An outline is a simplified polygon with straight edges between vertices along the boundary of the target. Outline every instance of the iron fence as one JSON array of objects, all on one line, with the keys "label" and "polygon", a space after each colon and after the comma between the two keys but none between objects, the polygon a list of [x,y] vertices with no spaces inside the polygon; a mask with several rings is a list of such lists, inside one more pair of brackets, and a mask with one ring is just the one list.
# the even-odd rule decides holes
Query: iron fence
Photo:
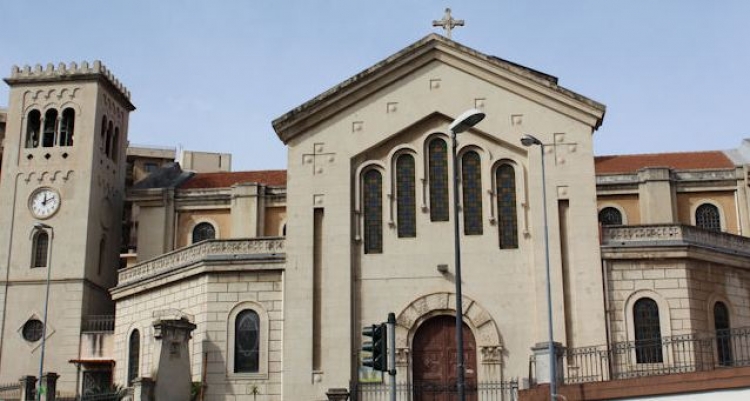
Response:
[{"label": "iron fence", "polygon": [[88,332],[114,332],[115,315],[92,315],[84,317],[81,331],[85,333]]},{"label": "iron fence", "polygon": [[[457,389],[455,383],[421,382],[423,383],[396,383],[396,401],[452,401],[457,400]],[[518,380],[504,381],[473,383],[467,383],[465,387],[465,399],[471,401],[516,401],[518,394]],[[357,396],[356,401],[390,401],[388,383],[359,383],[355,392]]]},{"label": "iron fence", "polygon": [[[727,367],[750,366],[750,327],[733,329],[721,330],[711,334],[697,333],[671,336],[653,340],[639,341],[615,342],[608,346],[583,347],[566,349],[563,354],[561,380],[566,384],[623,379],[647,376],[706,371]],[[532,356],[530,373],[534,372],[533,365],[534,361]]]},{"label": "iron fence", "polygon": [[0,384],[0,401],[20,401],[21,395],[21,383],[8,383],[6,384]]}]

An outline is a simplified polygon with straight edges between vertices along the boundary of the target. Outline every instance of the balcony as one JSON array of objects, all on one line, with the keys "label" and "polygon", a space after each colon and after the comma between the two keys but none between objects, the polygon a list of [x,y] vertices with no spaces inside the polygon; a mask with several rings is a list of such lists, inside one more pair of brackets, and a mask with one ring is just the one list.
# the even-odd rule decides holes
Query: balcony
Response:
[{"label": "balcony", "polygon": [[601,245],[603,250],[611,248],[673,247],[697,247],[729,254],[750,257],[750,238],[732,234],[707,230],[688,225],[672,224],[602,227]]}]

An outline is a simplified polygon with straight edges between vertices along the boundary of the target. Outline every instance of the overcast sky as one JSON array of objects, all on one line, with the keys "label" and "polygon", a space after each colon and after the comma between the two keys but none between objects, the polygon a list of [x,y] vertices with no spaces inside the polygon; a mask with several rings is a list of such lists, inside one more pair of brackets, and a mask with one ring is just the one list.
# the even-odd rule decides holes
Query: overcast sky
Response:
[{"label": "overcast sky", "polygon": [[[11,65],[40,64],[100,59],[130,90],[137,109],[130,117],[130,143],[233,153],[233,170],[286,168],[286,151],[271,127],[272,120],[338,83],[436,30],[430,21],[441,18],[446,6],[452,7],[454,17],[466,20],[466,26],[455,30],[453,39],[469,47],[557,76],[561,85],[608,106],[603,126],[594,134],[597,155],[735,148],[750,132],[747,121],[750,111],[750,0],[479,0],[447,2],[443,0],[216,0],[212,1],[94,0],[0,0],[0,76],[9,77]],[[0,85],[0,107],[7,106],[8,92],[5,84]]]}]

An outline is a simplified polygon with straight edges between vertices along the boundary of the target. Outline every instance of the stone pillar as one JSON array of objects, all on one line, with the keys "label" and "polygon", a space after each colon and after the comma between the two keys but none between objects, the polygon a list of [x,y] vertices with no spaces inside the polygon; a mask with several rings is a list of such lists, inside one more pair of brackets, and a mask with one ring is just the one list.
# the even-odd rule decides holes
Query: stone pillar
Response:
[{"label": "stone pillar", "polygon": [[330,388],[326,393],[329,401],[347,401],[349,398],[350,393],[349,393],[348,389],[344,388]]},{"label": "stone pillar", "polygon": [[[662,223],[669,224],[677,222],[676,203],[675,188],[673,188],[671,181],[671,172],[669,168],[663,167],[651,167],[638,170],[639,186],[639,206],[641,219],[640,224],[658,224]],[[634,224],[629,221],[628,224]]]},{"label": "stone pillar", "polygon": [[[549,347],[547,342],[537,343],[532,349],[535,363],[534,376],[536,380],[535,384],[550,383],[550,368]],[[555,356],[557,382],[558,384],[562,382],[563,374],[563,358],[564,348],[559,342],[554,342],[553,345]]]},{"label": "stone pillar", "polygon": [[133,382],[133,396],[132,401],[154,401],[154,382],[151,378],[145,377],[138,377]]},{"label": "stone pillar", "polygon": [[178,319],[159,319],[154,322],[155,336],[157,341],[156,364],[154,394],[155,400],[190,400],[192,380],[190,369],[190,357],[188,347],[188,342],[191,337],[191,332],[197,327],[185,317]]},{"label": "stone pillar", "polygon": [[24,376],[19,379],[21,386],[21,390],[20,401],[33,401],[35,398],[35,388],[37,380],[36,376],[32,376]]},{"label": "stone pillar", "polygon": [[40,401],[55,401],[56,391],[56,383],[59,377],[59,375],[53,372],[47,372],[42,376],[40,388],[44,389],[41,394]]},{"label": "stone pillar", "polygon": [[264,229],[264,208],[262,202],[264,187],[255,183],[244,183],[240,184],[235,184],[232,188],[231,215],[232,221],[236,223],[231,226],[231,238],[255,238],[263,235]]}]

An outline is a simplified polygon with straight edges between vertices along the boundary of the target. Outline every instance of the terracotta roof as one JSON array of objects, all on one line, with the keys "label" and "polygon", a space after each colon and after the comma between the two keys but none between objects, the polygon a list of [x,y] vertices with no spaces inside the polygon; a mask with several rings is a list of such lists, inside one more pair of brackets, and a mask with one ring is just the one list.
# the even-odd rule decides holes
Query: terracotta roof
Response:
[{"label": "terracotta roof", "polygon": [[731,168],[735,167],[734,163],[721,151],[704,151],[702,152],[692,152],[626,155],[621,155],[599,156],[595,158],[595,166],[596,174],[634,173],[642,168],[649,167],[666,167],[677,170],[694,170],[717,169]]},{"label": "terracotta roof", "polygon": [[184,189],[212,188],[227,188],[239,183],[258,183],[270,186],[286,186],[287,173],[286,170],[266,170],[264,171],[226,172],[208,173],[196,173],[188,180],[178,187]]}]

